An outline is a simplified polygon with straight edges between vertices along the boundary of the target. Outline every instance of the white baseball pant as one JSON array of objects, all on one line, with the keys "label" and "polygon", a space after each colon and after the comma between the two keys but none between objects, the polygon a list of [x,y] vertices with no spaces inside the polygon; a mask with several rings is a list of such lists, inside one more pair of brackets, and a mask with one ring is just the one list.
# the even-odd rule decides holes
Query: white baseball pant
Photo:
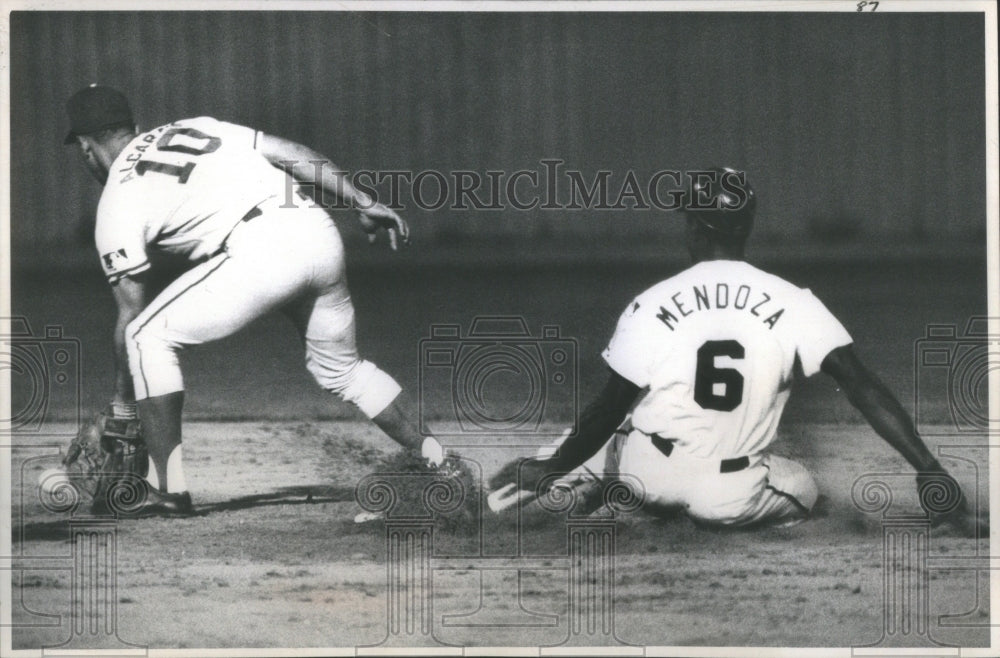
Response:
[{"label": "white baseball pant", "polygon": [[346,281],[343,244],[333,221],[321,208],[282,208],[275,198],[260,205],[261,214],[237,225],[227,240],[223,251],[183,274],[154,299],[127,328],[126,338],[130,368],[138,400],[184,390],[178,355],[183,348],[227,337],[270,311],[281,309],[292,319],[305,344],[306,367],[321,386],[355,405],[370,418],[384,410],[401,390],[395,380],[368,361],[361,360],[356,350],[354,311]]},{"label": "white baseball pant", "polygon": [[[812,475],[798,462],[776,455],[764,453],[748,456],[745,467],[723,473],[720,460],[696,458],[676,447],[667,455],[655,446],[649,436],[635,429],[626,420],[625,431],[618,432],[568,480],[592,481],[617,474],[628,474],[643,484],[644,509],[652,513],[681,511],[698,523],[736,527],[754,525],[792,525],[806,518],[817,500],[818,489]],[[539,457],[552,453],[552,447],[540,450]]]}]

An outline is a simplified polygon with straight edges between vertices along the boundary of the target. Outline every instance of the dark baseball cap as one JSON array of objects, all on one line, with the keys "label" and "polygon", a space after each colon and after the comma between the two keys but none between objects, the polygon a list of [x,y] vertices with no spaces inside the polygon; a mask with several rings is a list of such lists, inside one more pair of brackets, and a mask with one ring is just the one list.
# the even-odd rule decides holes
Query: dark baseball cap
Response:
[{"label": "dark baseball cap", "polygon": [[66,144],[73,143],[76,136],[90,134],[110,127],[134,124],[132,113],[127,99],[121,92],[110,87],[98,85],[95,83],[77,92],[67,101],[66,106],[70,121],[70,130],[64,142]]}]

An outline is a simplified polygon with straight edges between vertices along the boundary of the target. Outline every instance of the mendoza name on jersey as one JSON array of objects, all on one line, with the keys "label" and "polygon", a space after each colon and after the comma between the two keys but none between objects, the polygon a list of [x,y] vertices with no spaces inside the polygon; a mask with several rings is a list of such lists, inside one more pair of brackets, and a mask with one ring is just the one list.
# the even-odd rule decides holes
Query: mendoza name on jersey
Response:
[{"label": "mendoza name on jersey", "polygon": [[739,286],[731,296],[731,286],[727,283],[717,283],[714,287],[714,292],[706,285],[692,286],[693,298],[680,291],[670,297],[680,317],[662,305],[657,316],[672,332],[680,319],[698,311],[731,308],[738,310],[745,310],[755,316],[763,318],[762,322],[767,324],[772,330],[785,309],[773,310],[772,297],[766,292],[754,293],[749,285],[744,284]]}]

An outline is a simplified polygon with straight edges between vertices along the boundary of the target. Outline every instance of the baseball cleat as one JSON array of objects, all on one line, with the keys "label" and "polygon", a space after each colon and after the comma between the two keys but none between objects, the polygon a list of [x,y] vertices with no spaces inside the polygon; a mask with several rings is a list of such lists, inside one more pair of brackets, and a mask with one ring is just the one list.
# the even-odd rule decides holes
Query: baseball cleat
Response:
[{"label": "baseball cleat", "polygon": [[142,501],[132,506],[128,506],[123,509],[118,509],[101,498],[95,498],[92,510],[94,514],[106,515],[110,514],[123,518],[145,518],[149,517],[182,518],[196,515],[189,492],[171,493],[162,492],[147,487],[146,494]]},{"label": "baseball cleat", "polygon": [[487,504],[490,510],[495,513],[499,513],[509,508],[519,504],[525,504],[529,503],[537,497],[534,491],[518,489],[516,483],[508,483],[508,484],[493,492],[487,498]]},{"label": "baseball cleat", "polygon": [[354,523],[359,524],[363,524],[384,519],[384,514],[375,512],[366,512],[368,511],[357,514],[354,518]]},{"label": "baseball cleat", "polygon": [[158,516],[163,517],[180,517],[191,516],[195,514],[191,497],[189,492],[171,493],[165,493],[151,490],[142,505],[140,505],[135,514],[136,517]]}]

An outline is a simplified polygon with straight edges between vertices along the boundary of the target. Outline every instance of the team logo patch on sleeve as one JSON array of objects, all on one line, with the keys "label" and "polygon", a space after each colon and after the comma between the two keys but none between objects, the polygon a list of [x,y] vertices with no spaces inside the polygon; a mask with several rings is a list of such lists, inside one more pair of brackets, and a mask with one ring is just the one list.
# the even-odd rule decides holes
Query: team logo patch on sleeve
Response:
[{"label": "team logo patch on sleeve", "polygon": [[123,248],[102,255],[102,260],[106,269],[110,271],[114,271],[120,268],[127,260],[127,255],[125,249]]}]

